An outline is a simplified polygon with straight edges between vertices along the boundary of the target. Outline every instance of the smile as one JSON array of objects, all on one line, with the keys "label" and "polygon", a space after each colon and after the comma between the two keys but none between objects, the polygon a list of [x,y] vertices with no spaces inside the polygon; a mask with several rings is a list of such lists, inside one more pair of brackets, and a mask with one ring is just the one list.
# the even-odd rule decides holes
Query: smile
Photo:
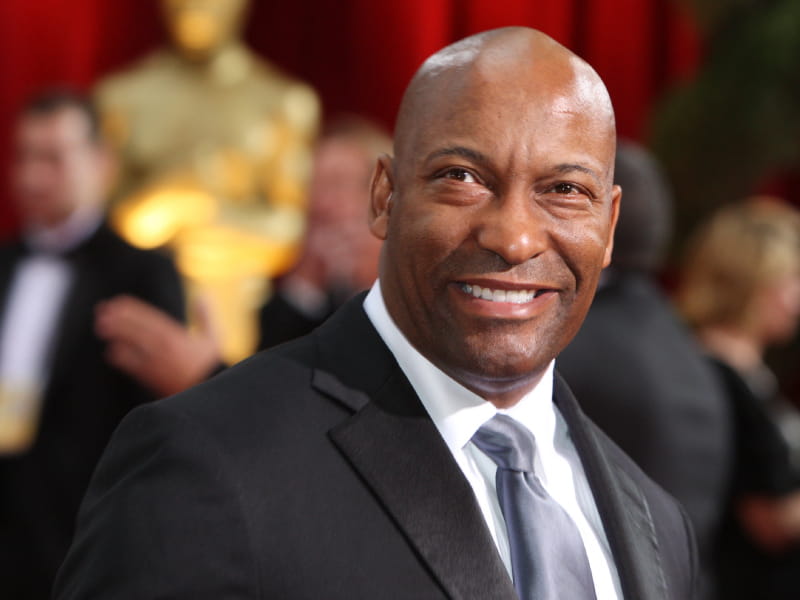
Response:
[{"label": "smile", "polygon": [[517,304],[524,304],[530,302],[539,295],[547,291],[543,289],[535,290],[514,290],[494,289],[463,283],[459,285],[464,292],[477,298],[493,302],[499,302]]}]

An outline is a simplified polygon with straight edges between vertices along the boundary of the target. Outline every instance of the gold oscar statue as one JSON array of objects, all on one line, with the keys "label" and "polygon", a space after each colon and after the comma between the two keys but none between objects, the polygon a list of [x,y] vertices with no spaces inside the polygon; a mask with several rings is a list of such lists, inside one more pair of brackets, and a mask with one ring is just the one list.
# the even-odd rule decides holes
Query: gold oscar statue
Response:
[{"label": "gold oscar statue", "polygon": [[283,74],[249,50],[239,38],[248,0],[160,0],[173,45],[150,54],[132,67],[100,82],[95,91],[106,131],[121,158],[118,184],[112,198],[111,223],[131,243],[142,248],[170,247],[185,278],[189,298],[202,298],[218,327],[224,360],[231,363],[249,355],[257,342],[256,311],[268,291],[269,279],[287,269],[295,261],[305,222],[306,185],[310,170],[311,145],[319,123],[319,101],[312,88]]}]

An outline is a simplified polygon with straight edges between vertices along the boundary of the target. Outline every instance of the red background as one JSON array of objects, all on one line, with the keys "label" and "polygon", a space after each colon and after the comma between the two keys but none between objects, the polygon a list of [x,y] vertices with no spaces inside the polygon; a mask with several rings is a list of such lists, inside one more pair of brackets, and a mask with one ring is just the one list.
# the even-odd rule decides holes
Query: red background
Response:
[{"label": "red background", "polygon": [[[375,118],[390,126],[406,82],[426,56],[455,39],[485,29],[508,25],[527,25],[541,29],[588,60],[606,81],[616,108],[619,134],[637,140],[645,136],[648,118],[658,96],[672,83],[691,74],[698,61],[699,45],[691,21],[674,0],[297,0],[288,2],[254,0],[246,35],[253,47],[292,74],[307,80],[320,92],[326,113],[358,112]],[[155,0],[1,0],[0,5],[0,172],[6,181],[14,113],[27,96],[42,87],[59,83],[88,88],[100,77],[123,66],[166,40]],[[8,202],[7,186],[0,187],[0,234],[14,231],[14,218]]]}]

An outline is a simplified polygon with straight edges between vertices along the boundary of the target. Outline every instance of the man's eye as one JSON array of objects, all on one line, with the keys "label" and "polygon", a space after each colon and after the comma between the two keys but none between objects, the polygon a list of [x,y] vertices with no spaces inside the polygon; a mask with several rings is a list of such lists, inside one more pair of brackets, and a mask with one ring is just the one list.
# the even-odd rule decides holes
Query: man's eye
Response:
[{"label": "man's eye", "polygon": [[552,188],[555,193],[566,195],[583,194],[583,190],[576,186],[570,183],[558,183]]},{"label": "man's eye", "polygon": [[446,178],[451,179],[462,182],[469,183],[476,183],[477,181],[475,177],[471,173],[465,169],[459,168],[451,168],[444,172],[443,175]]}]

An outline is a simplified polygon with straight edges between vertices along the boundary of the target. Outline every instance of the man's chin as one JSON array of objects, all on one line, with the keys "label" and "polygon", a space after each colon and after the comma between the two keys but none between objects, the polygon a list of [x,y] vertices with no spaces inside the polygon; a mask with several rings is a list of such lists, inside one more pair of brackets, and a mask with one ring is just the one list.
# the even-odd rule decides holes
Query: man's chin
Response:
[{"label": "man's chin", "polygon": [[536,352],[529,348],[506,348],[497,345],[479,350],[467,350],[454,361],[450,369],[444,369],[454,379],[466,387],[484,397],[489,393],[495,393],[499,391],[530,387],[539,381],[551,361],[544,358],[541,352]]}]

